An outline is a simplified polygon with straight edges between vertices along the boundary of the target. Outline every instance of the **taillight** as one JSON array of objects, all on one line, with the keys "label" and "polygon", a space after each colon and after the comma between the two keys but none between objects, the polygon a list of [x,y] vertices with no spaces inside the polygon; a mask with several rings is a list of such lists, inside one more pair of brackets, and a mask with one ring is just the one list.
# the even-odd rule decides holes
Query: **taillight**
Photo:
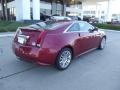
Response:
[{"label": "taillight", "polygon": [[15,38],[16,37],[20,30],[19,27],[16,31],[15,35],[14,36],[14,40]]},{"label": "taillight", "polygon": [[19,35],[19,33],[21,30],[18,26],[18,30],[17,28],[15,35],[14,36],[14,41],[17,41],[17,35]]},{"label": "taillight", "polygon": [[38,37],[36,45],[37,47],[41,47],[41,45],[42,41],[46,34],[46,31],[42,31]]},{"label": "taillight", "polygon": [[22,33],[20,28],[18,28],[16,32],[15,37],[17,35],[21,35]]}]

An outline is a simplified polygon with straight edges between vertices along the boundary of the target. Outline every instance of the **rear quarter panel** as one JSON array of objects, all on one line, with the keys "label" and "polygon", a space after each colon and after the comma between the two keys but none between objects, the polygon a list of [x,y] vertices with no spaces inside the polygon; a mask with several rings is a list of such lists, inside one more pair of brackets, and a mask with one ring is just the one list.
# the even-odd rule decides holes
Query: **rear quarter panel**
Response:
[{"label": "rear quarter panel", "polygon": [[42,45],[42,48],[47,48],[52,51],[49,51],[55,53],[55,55],[57,55],[61,49],[67,46],[71,46],[73,50],[75,56],[77,53],[77,46],[78,34],[76,33],[60,33],[56,34],[47,34],[45,38],[44,37],[44,41]]}]

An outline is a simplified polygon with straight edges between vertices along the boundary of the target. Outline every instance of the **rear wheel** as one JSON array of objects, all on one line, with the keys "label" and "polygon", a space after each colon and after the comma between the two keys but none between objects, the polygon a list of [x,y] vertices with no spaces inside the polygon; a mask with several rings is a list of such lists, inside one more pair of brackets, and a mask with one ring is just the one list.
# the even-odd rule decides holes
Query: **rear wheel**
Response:
[{"label": "rear wheel", "polygon": [[99,50],[100,48],[101,50],[105,48],[106,43],[106,39],[107,38],[103,37],[99,46]]},{"label": "rear wheel", "polygon": [[69,67],[70,64],[72,59],[72,52],[70,48],[65,48],[60,51],[56,61],[56,65],[57,69],[62,70],[63,70]]}]

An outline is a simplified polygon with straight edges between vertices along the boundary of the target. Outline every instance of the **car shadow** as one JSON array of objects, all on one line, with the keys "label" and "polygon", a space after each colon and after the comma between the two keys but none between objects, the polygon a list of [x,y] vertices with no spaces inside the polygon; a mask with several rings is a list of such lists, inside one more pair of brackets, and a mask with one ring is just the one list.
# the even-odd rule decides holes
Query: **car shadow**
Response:
[{"label": "car shadow", "polygon": [[68,68],[68,69],[61,71],[57,70],[54,66],[55,65],[51,65],[47,66],[40,65],[33,63],[22,61],[16,58],[17,57],[12,57],[15,58],[10,61],[9,62],[7,66],[7,64],[2,66],[1,67],[0,75],[0,79],[5,78],[11,77],[14,76],[21,74],[26,77],[26,75],[29,75],[29,78],[35,76],[41,76],[41,75],[45,77],[48,77],[57,75],[59,76],[58,74],[66,75],[72,73],[80,73],[78,74],[83,75],[84,73],[89,71],[90,67],[94,67],[92,66],[102,61],[96,59],[102,56],[100,55],[103,55],[103,51],[95,50],[94,50],[90,52],[75,58],[73,60],[71,64]]}]

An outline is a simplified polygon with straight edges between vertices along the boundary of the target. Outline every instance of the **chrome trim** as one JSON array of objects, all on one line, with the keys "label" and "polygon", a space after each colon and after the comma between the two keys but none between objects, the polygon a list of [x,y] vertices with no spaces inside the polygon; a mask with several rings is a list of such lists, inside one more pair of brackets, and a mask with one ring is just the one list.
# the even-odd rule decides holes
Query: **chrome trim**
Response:
[{"label": "chrome trim", "polygon": [[74,22],[66,28],[64,32],[62,33],[69,33],[82,32],[89,32],[87,31],[73,31],[69,32],[68,29],[70,29],[73,24],[78,23],[79,25],[79,22],[86,22],[84,21],[76,21]]},{"label": "chrome trim", "polygon": [[83,55],[92,51],[98,48],[93,48],[91,49],[90,49],[78,55],[79,56]]},{"label": "chrome trim", "polygon": [[76,22],[74,22],[68,26],[64,31],[63,33],[67,33],[68,29],[72,28],[70,27]]}]

